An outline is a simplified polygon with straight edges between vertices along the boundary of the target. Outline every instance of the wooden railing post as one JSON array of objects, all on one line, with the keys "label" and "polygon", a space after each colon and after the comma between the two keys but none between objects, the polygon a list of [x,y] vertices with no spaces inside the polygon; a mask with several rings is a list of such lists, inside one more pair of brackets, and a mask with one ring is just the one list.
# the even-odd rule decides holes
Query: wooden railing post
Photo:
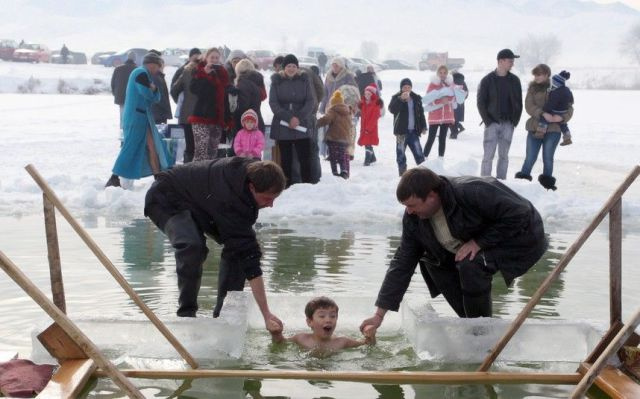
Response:
[{"label": "wooden railing post", "polygon": [[621,273],[622,263],[622,212],[621,199],[617,199],[619,200],[613,205],[609,214],[609,254],[610,276],[610,326],[621,321],[622,314],[621,291],[621,283],[622,277]]},{"label": "wooden railing post", "polygon": [[53,204],[43,192],[43,201],[45,228],[50,274],[51,287],[53,302],[62,312],[66,314],[66,305],[61,265],[59,246],[55,214],[55,208]]}]

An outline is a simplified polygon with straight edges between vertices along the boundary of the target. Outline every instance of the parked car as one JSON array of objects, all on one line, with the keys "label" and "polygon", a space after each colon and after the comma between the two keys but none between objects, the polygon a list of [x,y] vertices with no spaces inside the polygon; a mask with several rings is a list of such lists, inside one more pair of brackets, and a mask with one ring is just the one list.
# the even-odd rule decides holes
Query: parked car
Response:
[{"label": "parked car", "polygon": [[0,40],[0,59],[7,61],[12,60],[14,52],[17,47],[17,43],[13,40],[7,39],[4,39]]},{"label": "parked car", "polygon": [[[68,56],[67,63],[70,64],[87,64],[87,58],[85,54],[86,53],[70,51]],[[63,62],[62,57],[59,50],[52,51],[50,63],[62,64]]]},{"label": "parked car", "polygon": [[31,43],[23,43],[20,47],[15,50],[13,54],[13,60],[20,62],[33,62],[31,63],[49,62],[51,53],[49,49],[45,46],[41,44]]},{"label": "parked car", "polygon": [[188,58],[189,49],[173,48],[166,48],[162,53],[162,57],[164,61],[166,66],[174,66],[179,67],[185,63],[184,59]]},{"label": "parked car", "polygon": [[319,67],[317,60],[315,58],[307,56],[301,56],[297,57],[300,69],[301,68],[309,68],[313,66]]},{"label": "parked car", "polygon": [[351,58],[345,58],[346,62],[347,69],[355,73],[356,71],[365,72],[366,72],[366,68],[369,62],[362,58],[349,57]]},{"label": "parked car", "polygon": [[385,69],[406,70],[414,70],[417,68],[406,61],[397,59],[390,59],[382,62],[387,68]]},{"label": "parked car", "polygon": [[267,70],[272,69],[274,60],[276,56],[275,53],[269,50],[253,50],[246,53],[249,58],[257,65],[259,69]]},{"label": "parked car", "polygon": [[92,55],[90,62],[94,65],[103,65],[104,60],[115,53],[115,51],[107,51],[105,52],[98,52]]},{"label": "parked car", "polygon": [[122,64],[126,61],[129,52],[135,52],[135,63],[138,65],[142,65],[144,55],[148,53],[148,49],[138,48],[132,48],[114,54],[110,56],[105,59],[103,65],[106,67],[114,67],[118,66]]}]

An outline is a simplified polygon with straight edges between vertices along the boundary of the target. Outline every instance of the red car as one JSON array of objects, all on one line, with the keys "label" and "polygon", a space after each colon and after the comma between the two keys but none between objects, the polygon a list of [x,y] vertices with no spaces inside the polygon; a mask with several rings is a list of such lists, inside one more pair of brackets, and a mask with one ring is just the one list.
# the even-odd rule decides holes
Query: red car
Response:
[{"label": "red car", "polygon": [[46,46],[40,44],[30,43],[25,43],[13,52],[13,61],[38,63],[43,62],[49,62],[51,54],[49,50]]},{"label": "red car", "polygon": [[247,57],[253,61],[257,65],[259,69],[267,70],[273,68],[272,64],[275,58],[275,54],[271,51],[267,50],[256,50],[247,52]]},{"label": "red car", "polygon": [[12,60],[13,54],[17,46],[16,42],[12,40],[0,40],[0,59],[7,61]]}]

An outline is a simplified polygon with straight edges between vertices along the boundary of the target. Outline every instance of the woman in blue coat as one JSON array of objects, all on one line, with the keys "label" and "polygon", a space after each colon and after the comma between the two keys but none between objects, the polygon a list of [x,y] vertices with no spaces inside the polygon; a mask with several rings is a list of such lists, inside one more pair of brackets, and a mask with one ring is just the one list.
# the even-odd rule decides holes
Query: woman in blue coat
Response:
[{"label": "woman in blue coat", "polygon": [[156,127],[151,109],[151,105],[160,101],[161,95],[151,76],[159,71],[161,67],[162,59],[154,53],[148,53],[144,58],[142,67],[138,67],[131,73],[127,85],[123,117],[123,125],[124,137],[123,144],[112,171],[113,174],[105,186],[120,186],[119,176],[131,179],[137,179],[156,174],[171,167],[174,162],[163,144]]}]

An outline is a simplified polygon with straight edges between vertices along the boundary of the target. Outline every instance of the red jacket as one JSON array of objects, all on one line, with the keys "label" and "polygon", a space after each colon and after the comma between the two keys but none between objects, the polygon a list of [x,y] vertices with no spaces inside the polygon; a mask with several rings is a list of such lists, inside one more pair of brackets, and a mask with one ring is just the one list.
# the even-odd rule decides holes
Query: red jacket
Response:
[{"label": "red jacket", "polygon": [[189,123],[217,125],[223,128],[229,128],[231,121],[227,118],[228,114],[225,110],[225,104],[226,90],[230,83],[228,73],[222,65],[214,65],[215,74],[207,74],[204,69],[205,63],[201,61],[194,72],[191,87],[192,92],[197,95],[196,108],[192,116],[188,119]]},{"label": "red jacket", "polygon": [[[430,111],[428,115],[428,121],[429,125],[451,124],[455,123],[455,119],[453,110],[453,106],[456,100],[454,96],[447,96],[434,101],[433,104],[442,104],[444,99],[448,99],[449,103],[434,111]],[[448,86],[453,88],[453,80],[449,75],[444,83],[436,76],[432,80],[427,89],[427,93],[434,90],[438,90]]]},{"label": "red jacket", "polygon": [[372,93],[371,100],[367,104],[365,97],[363,96],[359,104],[360,112],[361,110],[361,123],[360,136],[358,140],[358,145],[362,146],[369,145],[379,145],[378,128],[378,120],[381,115],[381,109],[382,103],[376,94]]}]

